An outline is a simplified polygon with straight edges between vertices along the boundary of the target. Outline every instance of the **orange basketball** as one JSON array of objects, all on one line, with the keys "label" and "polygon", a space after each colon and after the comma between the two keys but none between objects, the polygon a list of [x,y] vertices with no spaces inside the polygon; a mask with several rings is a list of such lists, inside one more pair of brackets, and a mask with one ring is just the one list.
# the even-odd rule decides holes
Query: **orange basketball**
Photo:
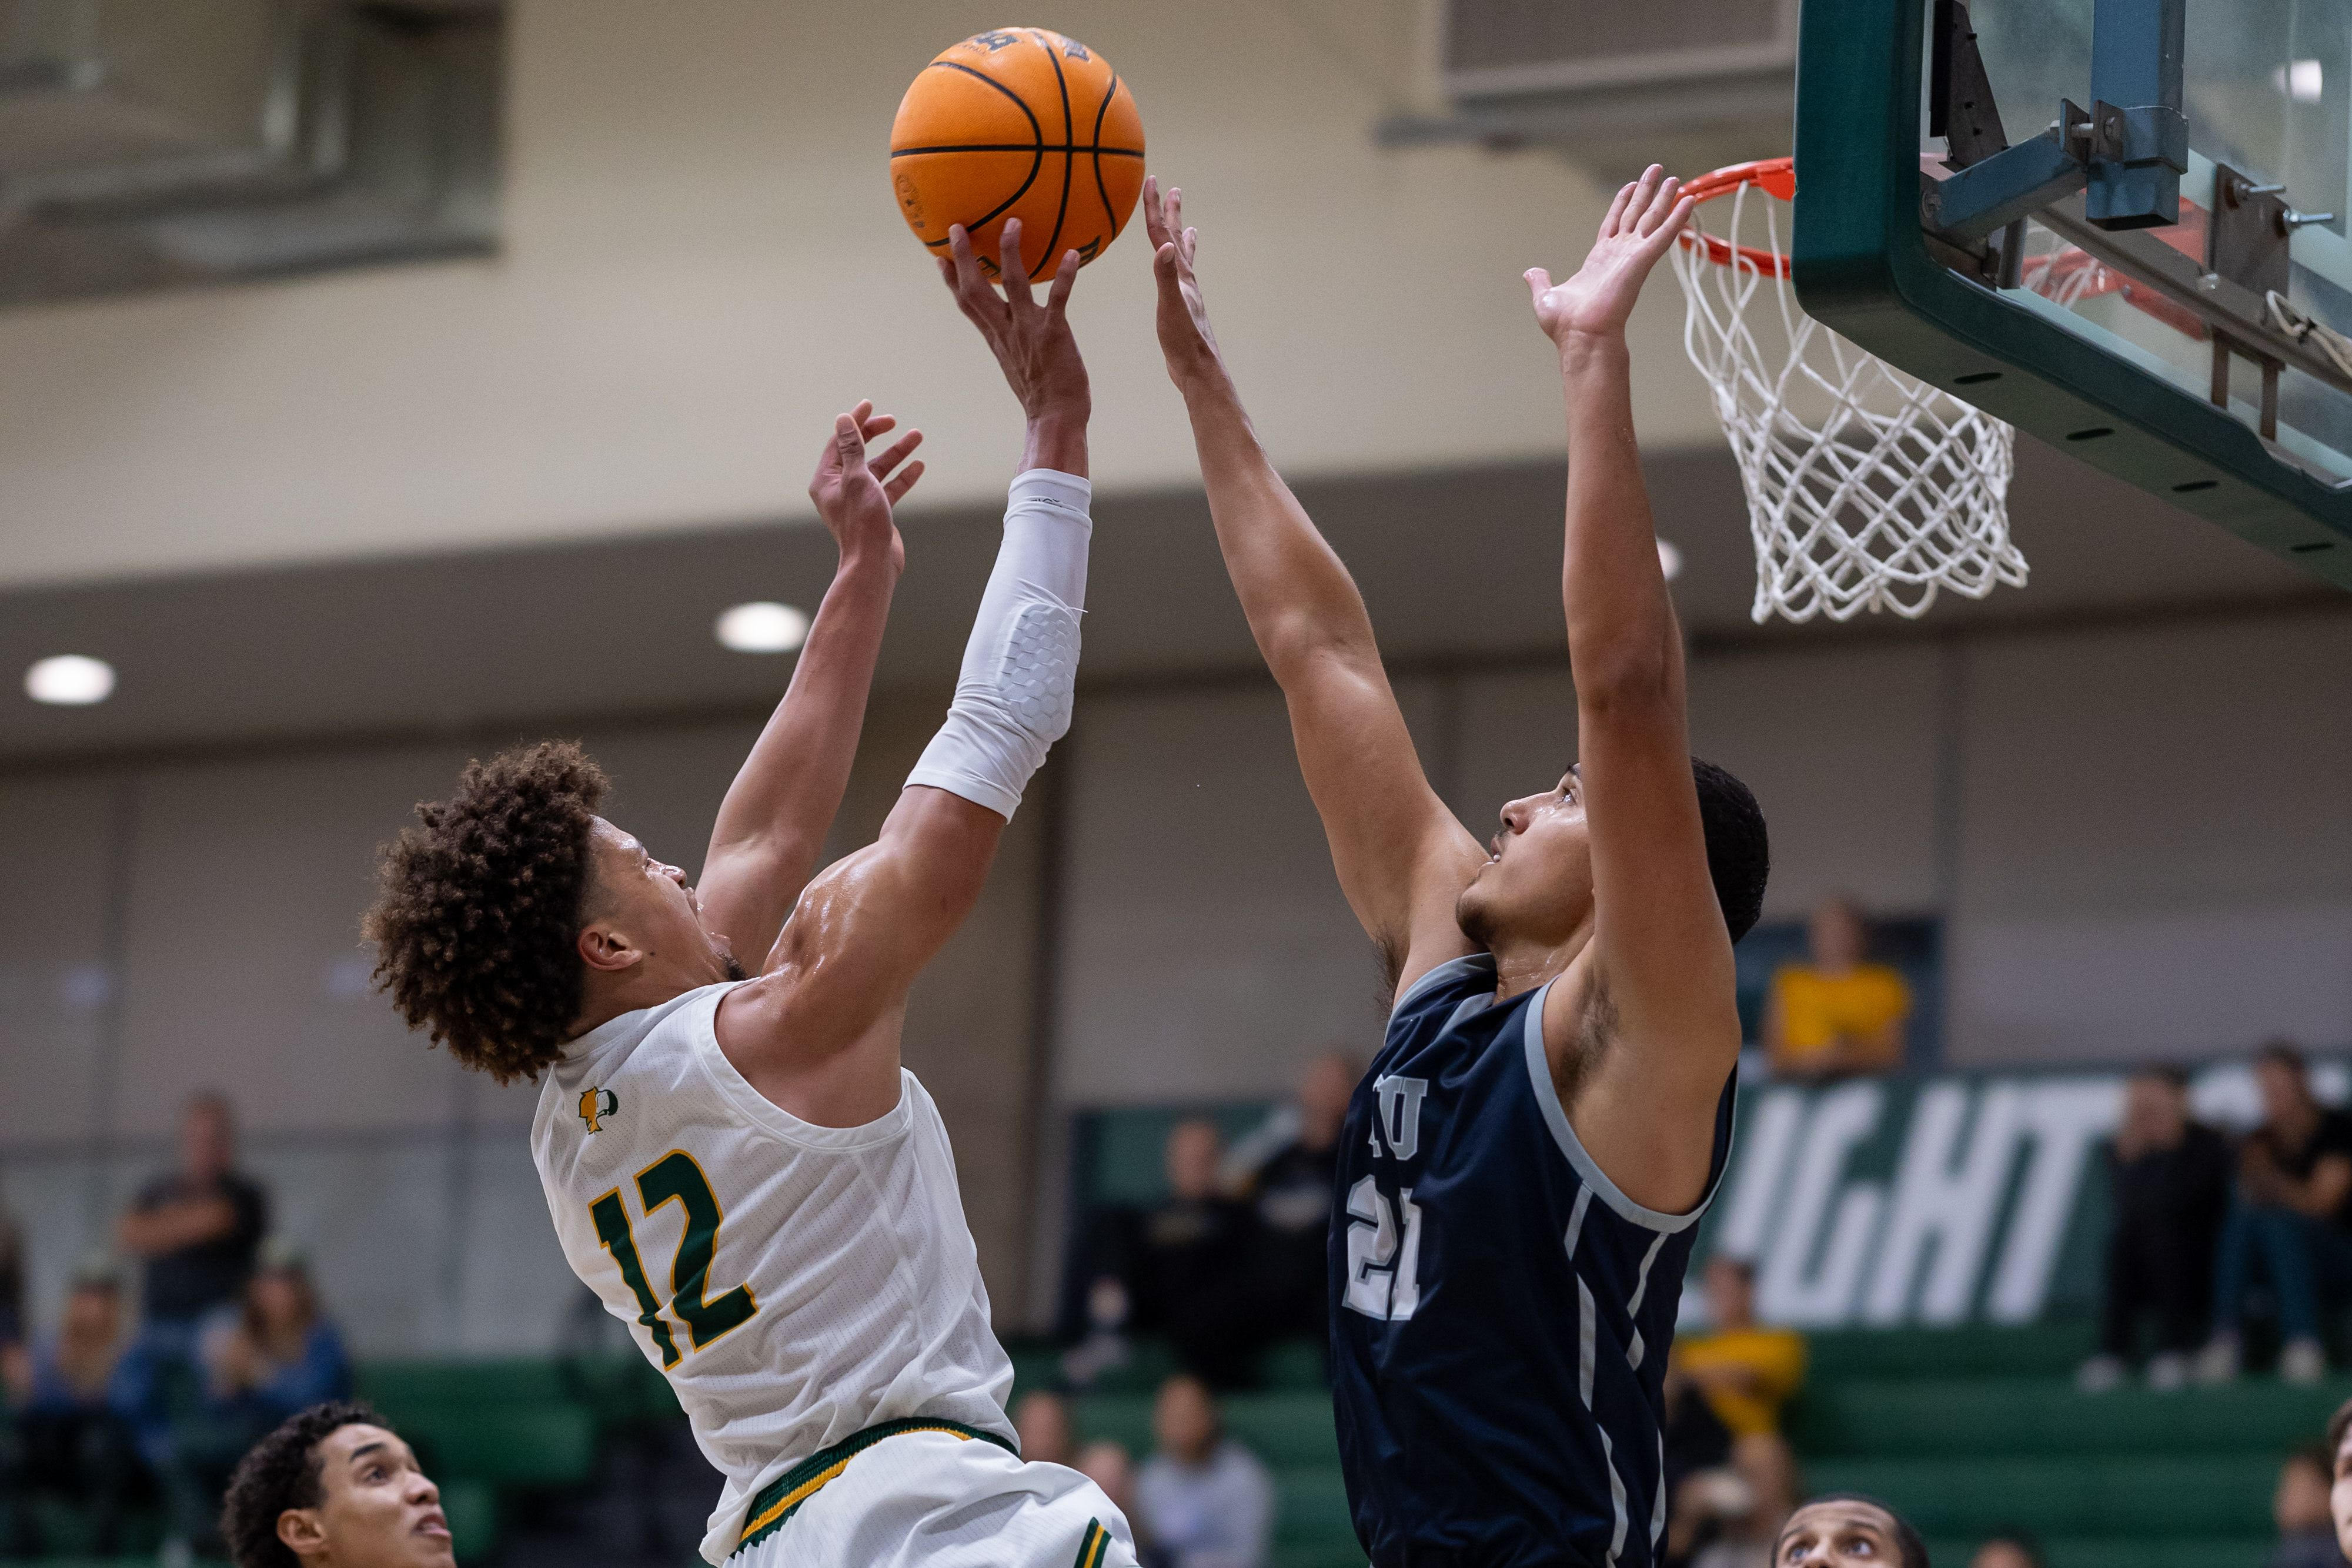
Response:
[{"label": "orange basketball", "polygon": [[1076,250],[1083,266],[1107,248],[1132,213],[1144,176],[1144,140],[1139,114],[1126,85],[1108,62],[1076,41],[1043,28],[1020,27],[983,32],[940,53],[916,78],[899,105],[890,138],[893,184],[901,211],[911,229],[936,256],[947,254],[950,225],[964,225],[985,272],[995,278],[1003,223],[1021,220],[1023,258],[1033,279],[1050,276],[1064,251]]}]

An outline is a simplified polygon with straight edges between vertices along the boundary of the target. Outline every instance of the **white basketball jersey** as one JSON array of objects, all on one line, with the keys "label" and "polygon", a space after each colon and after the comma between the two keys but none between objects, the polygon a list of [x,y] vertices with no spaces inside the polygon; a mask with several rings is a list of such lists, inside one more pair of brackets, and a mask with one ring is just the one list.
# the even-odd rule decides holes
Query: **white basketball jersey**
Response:
[{"label": "white basketball jersey", "polygon": [[810,1125],[768,1102],[727,1061],[714,1036],[715,1012],[731,985],[719,983],[609,1021],[572,1043],[545,1082],[532,1128],[533,1154],[566,1258],[669,1381],[708,1458],[727,1479],[701,1551],[715,1564],[734,1551],[751,1498],[798,1460],[884,1421],[923,1415],[1013,1437],[1003,1406],[1013,1375],[993,1331],[943,1124],[923,1086],[902,1068],[899,1103],[881,1119],[851,1129]]}]

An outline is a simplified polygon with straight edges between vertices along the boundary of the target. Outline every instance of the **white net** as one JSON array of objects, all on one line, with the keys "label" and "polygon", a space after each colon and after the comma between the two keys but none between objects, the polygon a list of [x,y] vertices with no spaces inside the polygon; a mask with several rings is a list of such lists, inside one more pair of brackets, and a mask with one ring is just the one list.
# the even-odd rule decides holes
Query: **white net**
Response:
[{"label": "white net", "polygon": [[1759,564],[1752,618],[1845,620],[1866,609],[1918,617],[1943,590],[1981,599],[1997,584],[2024,585],[2028,567],[2008,535],[2006,497],[2012,471],[2012,429],[1880,360],[1803,314],[1785,274],[1787,202],[1744,177],[1720,196],[1701,202],[1673,261],[1687,299],[1685,348],[1714,390],[1716,413],[1740,466]]}]

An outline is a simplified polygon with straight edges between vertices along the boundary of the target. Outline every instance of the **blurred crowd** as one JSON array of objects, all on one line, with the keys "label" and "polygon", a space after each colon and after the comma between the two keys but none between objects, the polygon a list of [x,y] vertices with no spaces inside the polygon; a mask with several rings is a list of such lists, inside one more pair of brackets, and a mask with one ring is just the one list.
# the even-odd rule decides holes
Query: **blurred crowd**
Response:
[{"label": "blurred crowd", "polygon": [[[51,1333],[27,1336],[22,1239],[14,1221],[0,1215],[0,1381],[8,1421],[0,1441],[0,1555],[33,1556],[71,1546],[102,1555],[121,1549],[115,1535],[135,1513],[161,1511],[174,1557],[214,1549],[220,1495],[237,1458],[258,1437],[297,1409],[350,1394],[352,1370],[340,1333],[323,1312],[301,1252],[270,1235],[268,1193],[237,1168],[234,1111],[225,1096],[208,1092],[192,1098],[183,1113],[177,1166],[149,1179],[115,1222],[114,1250],[88,1257],[72,1270]],[[61,1510],[79,1520],[71,1542],[47,1540]]]}]

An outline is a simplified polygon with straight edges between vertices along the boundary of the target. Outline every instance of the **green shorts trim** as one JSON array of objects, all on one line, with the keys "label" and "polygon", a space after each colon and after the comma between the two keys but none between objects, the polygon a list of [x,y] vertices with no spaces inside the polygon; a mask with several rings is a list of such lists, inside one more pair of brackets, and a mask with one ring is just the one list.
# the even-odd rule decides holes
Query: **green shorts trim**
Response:
[{"label": "green shorts trim", "polygon": [[736,1554],[777,1531],[802,1505],[843,1471],[853,1457],[887,1438],[908,1432],[944,1432],[964,1439],[982,1439],[1019,1456],[1013,1443],[996,1433],[939,1418],[908,1417],[880,1424],[862,1430],[803,1461],[760,1492],[753,1500],[735,1551]]}]

